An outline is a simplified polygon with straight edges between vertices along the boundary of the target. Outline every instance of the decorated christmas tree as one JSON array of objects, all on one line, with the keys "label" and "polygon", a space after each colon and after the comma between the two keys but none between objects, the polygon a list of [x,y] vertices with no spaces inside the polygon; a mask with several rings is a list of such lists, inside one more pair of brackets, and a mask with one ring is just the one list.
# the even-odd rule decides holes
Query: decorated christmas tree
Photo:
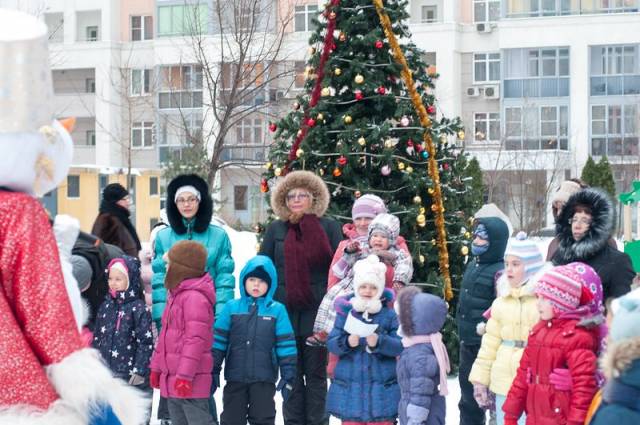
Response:
[{"label": "decorated christmas tree", "polygon": [[[469,220],[482,201],[482,185],[478,167],[469,167],[469,161],[458,146],[465,135],[460,120],[441,117],[433,90],[437,74],[435,66],[424,62],[421,51],[410,41],[410,34],[405,22],[407,18],[407,1],[386,0],[384,6],[380,0],[331,0],[320,14],[315,31],[310,38],[310,57],[307,65],[305,91],[294,102],[291,112],[270,126],[274,139],[262,184],[262,191],[266,193],[277,178],[292,170],[307,169],[323,177],[332,195],[328,215],[343,222],[350,221],[350,211],[355,200],[364,193],[373,193],[384,199],[390,212],[398,216],[401,222],[401,233],[406,239],[414,261],[413,282],[424,290],[449,299],[451,313],[455,313],[455,293],[463,274],[471,237]],[[457,341],[454,322],[451,317],[446,323],[445,338],[452,358],[457,357]]]}]

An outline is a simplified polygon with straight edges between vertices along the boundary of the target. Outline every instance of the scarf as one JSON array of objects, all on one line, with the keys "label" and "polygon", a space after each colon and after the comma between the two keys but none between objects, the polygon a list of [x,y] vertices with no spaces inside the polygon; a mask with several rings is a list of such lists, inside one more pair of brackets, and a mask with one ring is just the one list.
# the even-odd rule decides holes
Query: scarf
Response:
[{"label": "scarf", "polygon": [[130,211],[125,208],[113,203],[102,200],[100,206],[99,211],[102,215],[102,213],[107,213],[111,214],[119,220],[124,226],[128,231],[135,243],[138,251],[142,250],[141,249],[141,244],[138,235],[129,218],[130,216]]},{"label": "scarf", "polygon": [[450,371],[450,363],[446,348],[442,340],[442,334],[439,332],[427,335],[417,335],[409,337],[406,336],[402,338],[403,347],[407,348],[422,343],[431,343],[439,366],[440,386],[439,394],[445,397],[448,393],[447,382],[447,375]]},{"label": "scarf", "polygon": [[288,229],[284,242],[284,251],[286,255],[285,264],[285,279],[286,299],[287,305],[299,309],[307,309],[312,308],[315,301],[311,286],[311,275],[314,270],[327,271],[334,255],[327,235],[321,225],[318,217],[313,214],[305,214],[298,223],[287,222]]}]

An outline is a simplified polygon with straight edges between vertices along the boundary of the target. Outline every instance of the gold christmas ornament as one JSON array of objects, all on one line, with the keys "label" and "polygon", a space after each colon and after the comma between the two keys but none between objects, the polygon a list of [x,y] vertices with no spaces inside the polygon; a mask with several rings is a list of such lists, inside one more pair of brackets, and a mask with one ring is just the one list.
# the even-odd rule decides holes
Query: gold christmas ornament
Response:
[{"label": "gold christmas ornament", "polygon": [[317,120],[323,120],[324,118],[323,114],[321,113],[320,112],[317,116]]},{"label": "gold christmas ornament", "polygon": [[405,164],[403,162],[399,162],[397,166],[398,166],[398,169],[402,171],[403,170],[405,169]]},{"label": "gold christmas ornament", "polygon": [[432,204],[431,206],[431,210],[434,212],[438,211],[438,207],[437,204]]},{"label": "gold christmas ornament", "polygon": [[327,87],[323,87],[321,91],[321,96],[326,97],[330,95],[330,89]]},{"label": "gold christmas ornament", "polygon": [[470,239],[472,235],[471,233],[467,231],[467,232],[464,233],[464,237],[467,239]]},{"label": "gold christmas ornament", "polygon": [[265,169],[270,170],[272,168],[273,164],[271,162],[267,162],[264,167]]},{"label": "gold christmas ornament", "polygon": [[428,188],[428,192],[431,196],[432,195],[435,193],[435,190],[432,188]]},{"label": "gold christmas ornament", "polygon": [[432,239],[431,242],[432,245],[435,246],[436,246],[437,242],[436,239]]},{"label": "gold christmas ornament", "polygon": [[469,252],[469,248],[467,246],[463,246],[460,251],[463,256],[467,256]]},{"label": "gold christmas ornament", "polygon": [[426,209],[425,207],[421,207],[419,210],[420,215],[421,214],[425,214],[426,213]]},{"label": "gold christmas ornament", "polygon": [[296,157],[299,158],[304,154],[304,153],[303,149],[298,149],[296,152]]},{"label": "gold christmas ornament", "polygon": [[334,75],[339,76],[343,73],[342,72],[341,68],[336,68],[334,71]]},{"label": "gold christmas ornament", "polygon": [[446,135],[442,135],[440,138],[440,142],[443,144],[447,144],[448,142],[447,137]]},{"label": "gold christmas ornament", "polygon": [[365,146],[366,144],[366,139],[364,137],[360,137],[357,141],[360,146]]},{"label": "gold christmas ornament", "polygon": [[347,124],[351,124],[353,120],[351,116],[350,115],[346,115],[344,118],[344,123]]},{"label": "gold christmas ornament", "polygon": [[409,166],[406,168],[406,172],[408,173],[412,173],[414,171],[413,167]]},{"label": "gold christmas ornament", "polygon": [[360,84],[362,84],[364,81],[365,80],[363,75],[359,74],[357,74],[354,79],[355,83]]},{"label": "gold christmas ornament", "polygon": [[388,140],[385,140],[384,144],[386,148],[393,148],[394,145],[392,140],[390,139],[386,139]]},{"label": "gold christmas ornament", "polygon": [[310,47],[308,50],[310,55],[314,55],[316,52],[316,48],[314,47]]},{"label": "gold christmas ornament", "polygon": [[319,171],[320,176],[323,176],[325,173],[325,171],[322,167]]},{"label": "gold christmas ornament", "polygon": [[300,108],[300,103],[296,101],[296,102],[293,103],[293,107],[296,111],[297,110]]},{"label": "gold christmas ornament", "polygon": [[424,255],[420,254],[419,257],[419,261],[421,265],[425,263],[425,259]]},{"label": "gold christmas ornament", "polygon": [[464,140],[465,138],[465,132],[463,130],[459,130],[461,131],[458,131],[457,135],[460,140]]},{"label": "gold christmas ornament", "polygon": [[420,214],[416,217],[416,221],[419,226],[424,227],[424,226],[426,223],[426,218],[424,214]]},{"label": "gold christmas ornament", "polygon": [[279,167],[274,170],[274,174],[277,176],[281,176],[282,172],[282,169]]},{"label": "gold christmas ornament", "polygon": [[418,195],[416,195],[415,197],[414,195],[413,202],[416,204],[420,204],[422,202],[422,198]]}]

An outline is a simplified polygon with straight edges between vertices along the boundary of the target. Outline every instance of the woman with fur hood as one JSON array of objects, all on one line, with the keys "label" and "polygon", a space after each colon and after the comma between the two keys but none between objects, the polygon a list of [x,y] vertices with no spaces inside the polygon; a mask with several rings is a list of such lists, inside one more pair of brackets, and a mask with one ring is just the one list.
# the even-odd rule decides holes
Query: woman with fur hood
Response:
[{"label": "woman with fur hood", "polygon": [[279,219],[275,220],[267,227],[259,254],[265,255],[271,258],[277,268],[278,286],[273,299],[285,304],[295,333],[298,355],[297,376],[290,396],[283,409],[286,424],[305,423],[309,425],[320,424],[326,422],[325,404],[327,385],[326,367],[327,352],[325,347],[313,347],[305,344],[305,339],[313,333],[313,327],[320,303],[326,293],[329,268],[336,248],[342,239],[341,227],[337,221],[324,217],[330,201],[329,191],[321,178],[310,171],[295,171],[288,174],[278,182],[271,195],[271,207]]},{"label": "woman with fur hood", "polygon": [[632,281],[635,276],[629,256],[608,244],[612,232],[613,224],[613,206],[608,196],[600,190],[592,188],[588,188],[577,192],[570,196],[556,223],[556,231],[559,241],[558,248],[552,259],[553,265],[563,265],[578,261],[590,265],[598,274],[602,282],[603,291],[605,300],[621,296],[629,292]]}]

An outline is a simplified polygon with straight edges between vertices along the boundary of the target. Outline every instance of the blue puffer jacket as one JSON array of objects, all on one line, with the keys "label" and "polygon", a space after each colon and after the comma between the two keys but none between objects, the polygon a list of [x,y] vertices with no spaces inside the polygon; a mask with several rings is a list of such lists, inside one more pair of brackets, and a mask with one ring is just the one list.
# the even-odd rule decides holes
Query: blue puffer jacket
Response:
[{"label": "blue puffer jacket", "polygon": [[140,266],[138,260],[133,257],[122,255],[128,269],[129,283],[127,290],[117,292],[115,298],[107,294],[96,315],[93,345],[101,354],[107,364],[115,375],[127,380],[131,374],[148,376],[148,367],[153,349],[153,339],[151,329],[151,316],[144,301],[140,296]]},{"label": "blue puffer jacket", "polygon": [[[214,373],[219,375],[223,363],[226,359],[225,380],[244,383],[263,382],[276,382],[279,368],[282,379],[292,384],[296,376],[297,353],[295,337],[285,306],[273,299],[278,280],[274,264],[268,256],[258,255],[247,262],[240,275],[240,298],[228,302],[216,319],[214,336]],[[261,267],[270,277],[272,283],[264,296],[256,299],[246,293],[244,282],[247,274]]]},{"label": "blue puffer jacket", "polygon": [[[327,343],[329,351],[339,356],[334,378],[329,389],[327,400],[327,409],[329,413],[345,421],[369,422],[392,421],[397,415],[400,392],[396,375],[396,358],[403,350],[401,340],[397,333],[398,323],[396,314],[391,307],[384,306],[380,312],[369,316],[368,322],[361,314],[352,310],[339,313]],[[349,314],[365,322],[378,324],[378,346],[368,352],[365,338],[361,338],[359,346],[352,348],[347,343],[348,334],[344,330],[344,325]],[[383,296],[387,301],[393,299],[393,293],[387,288]]]}]

